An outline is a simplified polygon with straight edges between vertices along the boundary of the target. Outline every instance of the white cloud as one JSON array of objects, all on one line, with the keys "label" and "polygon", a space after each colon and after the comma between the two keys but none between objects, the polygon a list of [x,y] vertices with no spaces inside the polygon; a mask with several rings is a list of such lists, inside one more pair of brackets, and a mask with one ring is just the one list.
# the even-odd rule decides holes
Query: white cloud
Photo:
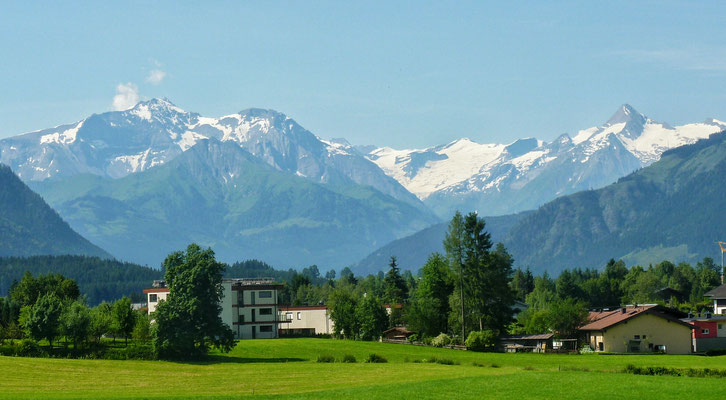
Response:
[{"label": "white cloud", "polygon": [[674,68],[684,70],[711,71],[726,71],[726,53],[725,49],[719,48],[704,48],[690,49],[673,48],[669,49],[661,49],[651,50],[643,49],[623,50],[610,53],[615,56],[628,58],[638,62],[644,62],[668,66]]},{"label": "white cloud", "polygon": [[160,84],[165,77],[167,73],[162,70],[158,69],[155,69],[150,71],[146,79],[146,82],[156,85]]},{"label": "white cloud", "polygon": [[118,84],[116,88],[116,94],[113,99],[113,109],[117,111],[121,111],[129,109],[133,107],[138,103],[139,99],[138,89],[136,85],[132,83],[128,83],[126,84]]}]

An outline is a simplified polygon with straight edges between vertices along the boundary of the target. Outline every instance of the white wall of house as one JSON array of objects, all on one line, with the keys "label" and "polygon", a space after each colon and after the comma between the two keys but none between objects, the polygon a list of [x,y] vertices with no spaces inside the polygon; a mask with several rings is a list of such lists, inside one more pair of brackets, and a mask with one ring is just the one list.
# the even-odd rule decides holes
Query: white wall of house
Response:
[{"label": "white wall of house", "polygon": [[[273,284],[268,285],[263,284],[256,288],[253,284],[240,286],[240,280],[230,279],[225,279],[222,283],[221,312],[220,316],[223,322],[228,325],[239,339],[264,338],[278,338],[279,321],[278,294],[277,286]],[[167,300],[168,290],[151,290],[147,293],[148,309],[149,315],[155,311],[159,301]]]},{"label": "white wall of house", "polygon": [[289,322],[280,324],[280,329],[289,331],[300,330],[305,330],[314,329],[313,334],[331,334],[333,331],[333,322],[326,307],[313,306],[315,307],[281,307],[280,312]]},{"label": "white wall of house", "polygon": [[726,314],[726,299],[715,299],[713,300],[714,310],[714,314]]},{"label": "white wall of house", "polygon": [[159,291],[161,292],[147,293],[147,299],[148,315],[155,311],[157,306],[160,301],[165,301],[168,295],[168,291]]}]

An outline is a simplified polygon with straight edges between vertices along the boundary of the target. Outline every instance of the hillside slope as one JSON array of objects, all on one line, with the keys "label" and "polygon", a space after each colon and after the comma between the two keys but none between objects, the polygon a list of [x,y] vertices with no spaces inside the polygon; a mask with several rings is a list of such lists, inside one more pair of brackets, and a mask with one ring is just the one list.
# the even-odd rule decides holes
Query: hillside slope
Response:
[{"label": "hillside slope", "polygon": [[212,247],[220,260],[230,262],[241,259],[258,259],[280,267],[299,267],[315,264],[327,268],[338,268],[358,260],[380,245],[438,222],[433,216],[408,203],[386,195],[368,186],[340,183],[334,186],[315,183],[307,179],[281,171],[254,156],[233,142],[203,139],[172,160],[161,165],[117,179],[106,178],[95,175],[78,175],[61,180],[48,180],[32,183],[68,220],[73,227],[123,259],[142,264],[157,265],[172,251],[183,249],[191,242]]},{"label": "hillside slope", "polygon": [[505,242],[519,265],[532,267],[534,271],[548,270],[551,274],[564,268],[581,267],[601,267],[611,258],[623,258],[630,263],[655,263],[667,258],[676,261],[694,261],[707,256],[718,257],[719,251],[715,241],[726,238],[726,186],[723,182],[726,175],[726,132],[721,132],[692,144],[665,152],[659,161],[620,180],[616,183],[601,189],[586,191],[559,198],[545,205],[519,222],[507,235]]},{"label": "hillside slope", "polygon": [[71,254],[95,256],[106,258],[111,258],[110,254],[96,246],[74,231],[70,227],[43,199],[24,184],[7,165],[0,164],[0,257],[11,256],[56,255]]}]

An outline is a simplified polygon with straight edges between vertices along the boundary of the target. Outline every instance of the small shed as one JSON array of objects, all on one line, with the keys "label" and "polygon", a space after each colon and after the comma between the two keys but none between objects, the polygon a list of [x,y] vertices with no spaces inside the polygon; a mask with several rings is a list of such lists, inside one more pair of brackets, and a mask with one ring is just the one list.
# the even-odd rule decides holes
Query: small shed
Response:
[{"label": "small shed", "polygon": [[383,332],[383,335],[382,339],[386,341],[407,341],[409,336],[415,333],[415,332],[408,330],[407,327],[394,327]]},{"label": "small shed", "polygon": [[553,348],[553,333],[543,333],[545,334],[523,335],[518,335],[502,338],[501,342],[505,352],[544,352]]}]

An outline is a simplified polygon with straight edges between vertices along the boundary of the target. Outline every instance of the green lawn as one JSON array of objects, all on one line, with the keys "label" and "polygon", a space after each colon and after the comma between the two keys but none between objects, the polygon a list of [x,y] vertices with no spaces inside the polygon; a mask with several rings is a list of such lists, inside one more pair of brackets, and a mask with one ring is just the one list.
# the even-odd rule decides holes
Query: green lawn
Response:
[{"label": "green lawn", "polygon": [[[500,399],[545,398],[678,398],[713,395],[724,391],[726,379],[630,375],[617,372],[627,364],[689,368],[726,368],[726,357],[650,355],[557,355],[478,353],[416,346],[318,339],[243,340],[229,355],[215,355],[206,363],[178,363],[154,361],[118,361],[43,359],[0,357],[0,398],[235,398],[239,397],[326,398],[342,399],[353,398],[496,398]],[[320,354],[330,354],[338,359],[347,354],[353,354],[359,362],[355,364],[322,364],[314,361]],[[412,362],[434,356],[454,360],[460,365],[447,365]],[[372,351],[389,359],[387,364],[366,364],[361,362]],[[485,366],[473,366],[474,362]]]}]

